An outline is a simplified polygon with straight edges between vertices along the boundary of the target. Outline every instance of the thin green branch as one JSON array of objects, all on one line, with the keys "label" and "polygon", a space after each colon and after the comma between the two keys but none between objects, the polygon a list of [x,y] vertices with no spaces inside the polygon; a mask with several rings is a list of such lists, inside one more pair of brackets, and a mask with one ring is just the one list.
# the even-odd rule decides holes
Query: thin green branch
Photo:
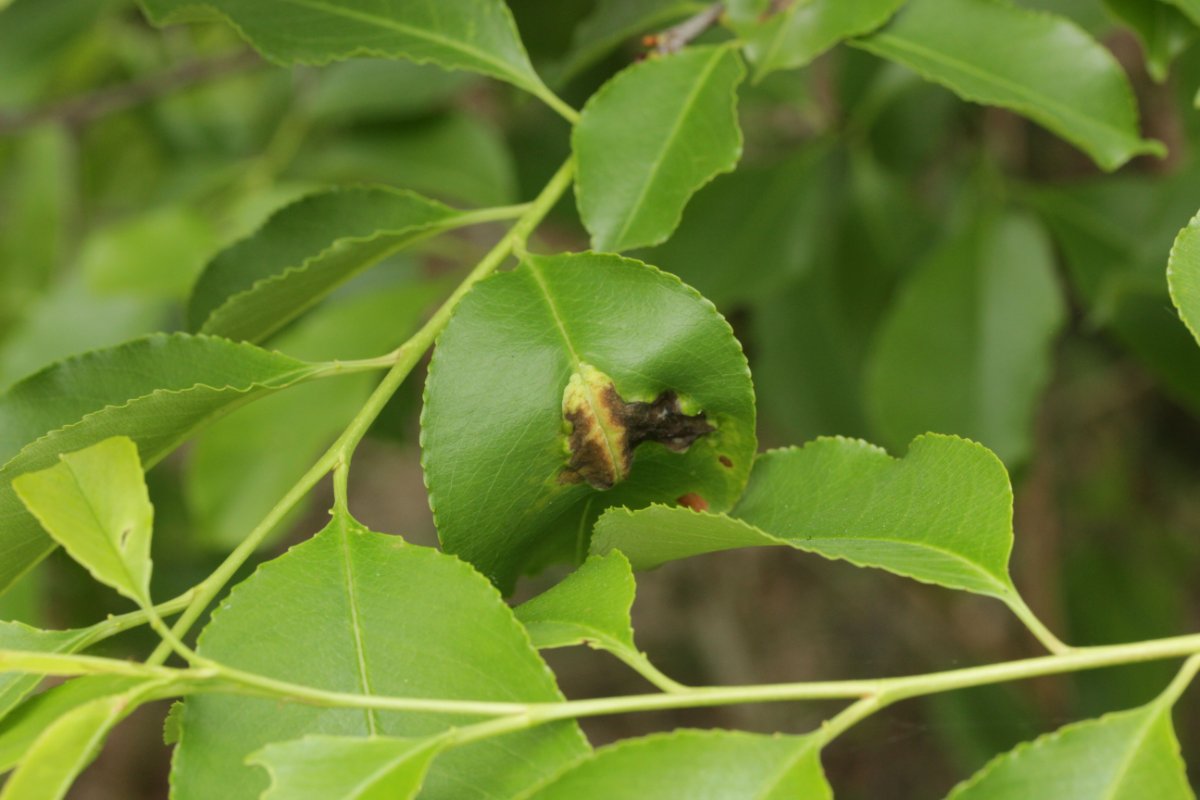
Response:
[{"label": "thin green branch", "polygon": [[106,674],[172,679],[185,691],[215,691],[243,693],[320,706],[485,716],[496,718],[458,730],[453,736],[457,744],[561,720],[635,712],[754,703],[825,699],[853,699],[857,700],[818,730],[817,736],[825,743],[877,710],[905,699],[979,686],[1169,658],[1190,657],[1162,696],[1164,702],[1174,702],[1200,669],[1200,633],[1127,644],[1079,648],[1060,654],[906,677],[723,687],[682,687],[681,691],[545,703],[526,703],[396,697],[328,691],[278,680],[210,662],[184,670],[97,657],[0,650],[0,670],[51,675]]},{"label": "thin green branch", "polygon": [[1005,600],[1007,606],[1048,651],[1055,654],[1061,654],[1071,651],[1071,647],[1063,642],[1052,632],[1041,621],[1028,606],[1020,595],[1014,592],[1011,598]]},{"label": "thin green branch", "polygon": [[[263,540],[321,479],[339,466],[348,470],[354,449],[395,392],[411,372],[448,322],[455,307],[473,285],[496,270],[510,254],[515,243],[524,241],[562,196],[570,185],[574,174],[574,161],[568,158],[535,200],[522,206],[507,207],[506,214],[521,208],[521,214],[512,227],[485,256],[419,331],[387,357],[392,360],[392,366],[342,434],[304,474],[251,532],[210,575],[195,587],[195,595],[171,630],[176,639],[182,640],[190,628],[241,567],[255,552]],[[165,638],[146,661],[153,665],[162,664],[171,652],[171,646]]]}]

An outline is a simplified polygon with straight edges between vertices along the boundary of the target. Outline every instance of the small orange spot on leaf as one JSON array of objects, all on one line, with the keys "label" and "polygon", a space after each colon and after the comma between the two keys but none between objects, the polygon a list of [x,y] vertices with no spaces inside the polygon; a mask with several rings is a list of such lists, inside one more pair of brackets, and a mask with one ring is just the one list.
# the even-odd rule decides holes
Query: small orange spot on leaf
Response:
[{"label": "small orange spot on leaf", "polygon": [[696,493],[690,492],[679,497],[676,501],[678,505],[699,512],[707,511],[709,507],[708,503],[703,497]]}]

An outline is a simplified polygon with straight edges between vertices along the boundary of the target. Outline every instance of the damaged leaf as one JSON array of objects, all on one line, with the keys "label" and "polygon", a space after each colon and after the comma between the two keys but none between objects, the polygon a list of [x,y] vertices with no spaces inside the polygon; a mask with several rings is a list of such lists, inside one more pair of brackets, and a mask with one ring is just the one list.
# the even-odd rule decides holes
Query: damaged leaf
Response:
[{"label": "damaged leaf", "polygon": [[520,575],[556,561],[583,561],[593,521],[608,505],[639,507],[697,496],[716,512],[729,509],[743,490],[756,447],[753,392],[746,360],[729,327],[710,303],[674,277],[642,263],[612,255],[585,254],[530,258],[518,269],[487,278],[466,295],[440,339],[430,366],[422,424],[423,467],[442,547],[475,565],[507,593]]},{"label": "damaged leaf", "polygon": [[595,489],[608,490],[628,476],[632,465],[634,450],[644,442],[656,442],[675,452],[685,452],[696,439],[713,431],[703,412],[693,415],[684,414],[677,394],[671,390],[663,391],[652,402],[624,401],[609,377],[585,362],[568,382],[563,399],[563,419],[572,426],[569,440],[570,460],[561,477],[566,484],[585,481]]}]

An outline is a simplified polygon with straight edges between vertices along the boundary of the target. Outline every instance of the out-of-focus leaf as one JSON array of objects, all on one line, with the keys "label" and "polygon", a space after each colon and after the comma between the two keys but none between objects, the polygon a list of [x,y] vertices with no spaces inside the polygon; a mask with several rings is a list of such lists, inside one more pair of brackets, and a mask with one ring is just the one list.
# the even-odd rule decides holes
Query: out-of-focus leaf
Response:
[{"label": "out-of-focus leaf", "polygon": [[[561,702],[551,674],[528,641],[527,635],[492,586],[465,563],[432,549],[413,546],[399,538],[370,532],[339,513],[324,531],[265,566],[233,590],[202,633],[197,648],[201,655],[254,673],[324,689],[394,696],[522,702]],[[478,720],[472,717],[280,704],[274,700],[211,694],[187,697],[172,773],[173,796],[181,800],[215,797],[256,800],[269,785],[265,771],[245,764],[245,758],[270,743],[316,734],[426,738]],[[555,773],[589,752],[575,722],[565,721],[480,741],[440,754],[426,777],[424,798],[507,798]]]},{"label": "out-of-focus leaf", "polygon": [[53,361],[94,349],[110,347],[133,338],[159,330],[166,313],[165,302],[156,299],[123,295],[100,296],[88,288],[81,275],[72,274],[27,306],[22,319],[0,342],[0,387],[4,388]]},{"label": "out-of-focus leaf", "polygon": [[449,72],[435,66],[370,59],[361,59],[330,65],[319,70],[316,77],[317,83],[307,101],[307,107],[315,122],[325,124],[343,124],[419,116],[445,108],[456,93],[469,84],[469,77],[457,72]]},{"label": "out-of-focus leaf", "polygon": [[274,62],[320,64],[363,55],[434,63],[448,69],[465,69],[504,80],[539,96],[548,92],[533,68],[518,35],[511,13],[502,0],[443,0],[380,5],[370,0],[343,0],[337,3],[320,0],[140,0],[151,20],[157,24],[226,18],[249,43]]},{"label": "out-of-focus leaf", "polygon": [[648,569],[665,562],[697,554],[741,547],[785,545],[858,565],[876,567],[925,582],[1013,601],[1017,597],[1007,571],[1012,542],[1012,492],[1004,467],[994,455],[978,444],[953,437],[930,434],[914,439],[904,459],[891,458],[884,450],[860,441],[832,438],[815,440],[802,448],[770,451],[759,457],[745,494],[728,516],[657,506],[637,511],[610,509],[597,522],[591,550],[599,554],[621,549],[635,569]]},{"label": "out-of-focus leaf", "polygon": [[86,278],[88,286],[98,294],[121,293],[169,298],[184,298],[201,268],[218,247],[218,238],[211,224],[199,214],[183,206],[169,206],[150,211],[99,230],[91,235],[83,245],[79,266]]},{"label": "out-of-focus leaf", "polygon": [[12,485],[21,500],[52,538],[97,579],[144,607],[151,605],[149,591],[151,573],[150,546],[153,524],[153,513],[136,444],[129,438],[118,435],[81,450],[59,455],[59,463],[46,469],[17,476]]},{"label": "out-of-focus leaf", "polygon": [[557,73],[558,81],[566,82],[594,64],[625,41],[640,34],[661,28],[705,8],[707,4],[699,0],[599,0],[590,15],[580,23],[573,34],[569,51]]},{"label": "out-of-focus leaf", "polygon": [[1141,41],[1148,71],[1155,80],[1161,82],[1168,76],[1171,62],[1196,39],[1197,33],[1195,25],[1164,0],[1104,0],[1104,4],[1115,17],[1133,30]]},{"label": "out-of-focus leaf", "polygon": [[699,191],[688,207],[678,228],[668,241],[647,254],[646,259],[677,275],[697,289],[725,311],[766,298],[809,271],[817,251],[812,243],[820,238],[818,227],[825,219],[820,207],[829,200],[824,192],[825,148],[812,148],[778,164],[740,168],[732,174],[721,176]]},{"label": "out-of-focus leaf", "polygon": [[10,484],[16,476],[52,465],[59,454],[78,450],[115,435],[129,436],[137,443],[143,463],[150,467],[182,442],[192,430],[240,404],[319,374],[322,367],[256,348],[211,337],[195,337],[179,334],[154,336],[58,362],[16,384],[0,396],[0,542],[0,592],[55,547],[22,506]]},{"label": "out-of-focus leaf", "polygon": [[[66,132],[52,125],[45,125],[32,130],[18,142],[14,156],[16,162],[0,184],[4,188],[6,200],[0,218],[0,278],[4,290],[0,294],[0,334],[13,320],[21,317],[30,303],[52,278],[63,259],[74,191],[70,168],[73,157],[73,146]],[[6,15],[5,28],[19,21]]]},{"label": "out-of-focus leaf", "polygon": [[260,341],[309,308],[347,279],[419,239],[473,221],[473,217],[411,192],[376,186],[326,191],[296,202],[275,213],[257,233],[220,253],[205,268],[194,288],[187,308],[192,329],[239,340]]},{"label": "out-of-focus leaf", "polygon": [[1200,25],[1200,0],[1164,0],[1171,3],[1177,7],[1196,25]]},{"label": "out-of-focus leaf", "polygon": [[672,234],[691,195],[718,174],[732,170],[741,156],[742,140],[736,113],[736,89],[746,73],[736,49],[726,46],[690,47],[676,54],[647,60],[625,69],[590,98],[573,132],[572,145],[578,161],[577,197],[580,214],[596,250],[618,251],[661,243]]},{"label": "out-of-focus leaf", "polygon": [[738,26],[745,40],[748,58],[754,66],[754,76],[757,81],[773,71],[804,66],[844,39],[868,33],[884,25],[906,0],[802,0],[788,4],[781,10],[762,19]]},{"label": "out-of-focus leaf", "polygon": [[[312,382],[266,398],[239,410],[212,425],[198,437],[189,457],[185,479],[186,499],[194,520],[194,535],[203,544],[224,551],[236,546],[286,492],[362,406],[375,381],[370,375],[358,374]],[[274,349],[307,360],[355,359],[380,355],[400,344],[413,330],[423,314],[444,291],[440,281],[412,282],[364,292],[320,309],[270,342]],[[300,503],[295,513],[303,513],[308,504]],[[282,535],[288,527],[282,524],[276,528]],[[274,539],[269,538],[263,544],[270,547]]]},{"label": "out-of-focus leaf", "polygon": [[1109,51],[1069,21],[1011,5],[1005,0],[910,0],[891,25],[876,34],[856,41],[857,46],[905,65],[971,101],[1008,108],[1033,119],[1084,150],[1104,169],[1112,170],[1139,154],[1165,155],[1163,144],[1140,138],[1134,96],[1122,69]]},{"label": "out-of-focus leaf", "polygon": [[1194,409],[1200,409],[1200,350],[1186,328],[1166,312],[1171,302],[1163,276],[1163,262],[1182,223],[1195,214],[1197,170],[1188,168],[1168,177],[1150,180],[1133,177],[1117,178],[1070,187],[1040,190],[1030,196],[1063,250],[1072,282],[1085,303],[1092,326],[1107,331],[1161,380],[1172,395]]},{"label": "out-of-focus leaf", "polygon": [[668,733],[630,739],[602,749],[528,795],[528,800],[606,800],[617,797],[635,797],[641,800],[674,800],[678,798],[710,798],[724,800],[768,800],[790,798],[809,800],[832,800],[833,795],[819,762],[819,751],[809,737],[753,734],[733,731],[681,729]]},{"label": "out-of-focus leaf", "polygon": [[[638,506],[694,494],[716,510],[729,509],[742,490],[755,449],[753,393],[745,359],[727,324],[707,301],[675,278],[639,262],[599,253],[530,258],[519,269],[484,280],[465,297],[441,337],[431,363],[422,422],[423,466],[441,541],[446,549],[473,563],[507,593],[523,570],[540,567],[548,559],[582,561],[591,521],[607,504]],[[642,425],[634,418],[656,401],[666,414],[660,429],[638,433]],[[573,453],[570,417],[580,424]]]},{"label": "out-of-focus leaf", "polygon": [[875,425],[886,443],[896,448],[926,430],[957,434],[983,443],[1011,467],[1029,455],[1034,404],[1049,377],[1052,340],[1064,322],[1064,309],[1054,275],[1054,258],[1050,242],[1034,220],[1015,215],[977,220],[917,269],[905,285],[879,330],[867,374],[867,402]]},{"label": "out-of-focus leaf", "polygon": [[420,789],[430,764],[445,743],[439,738],[411,739],[377,736],[364,737],[322,736],[317,735],[286,742],[270,744],[248,757],[248,763],[264,767],[271,776],[271,786],[261,795],[263,800],[412,800]]},{"label": "out-of-focus leaf", "polygon": [[440,199],[478,206],[496,206],[511,203],[516,197],[516,176],[513,158],[498,130],[470,114],[452,113],[430,119],[389,127],[385,132],[371,129],[349,131],[332,138],[316,139],[298,155],[293,171],[302,176],[327,182],[348,183],[371,181],[406,187]]}]

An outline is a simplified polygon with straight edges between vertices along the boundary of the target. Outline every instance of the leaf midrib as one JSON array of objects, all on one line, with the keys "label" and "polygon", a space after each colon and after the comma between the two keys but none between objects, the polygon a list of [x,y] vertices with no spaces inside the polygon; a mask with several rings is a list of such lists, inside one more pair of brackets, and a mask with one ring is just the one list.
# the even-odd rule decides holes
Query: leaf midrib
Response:
[{"label": "leaf midrib", "polygon": [[700,73],[689,92],[667,135],[662,140],[662,144],[654,161],[640,188],[634,203],[629,206],[629,210],[619,231],[612,240],[614,244],[619,244],[625,237],[645,202],[651,186],[655,181],[669,150],[673,147],[682,127],[684,119],[690,115],[698,97],[716,68],[717,63],[727,55],[728,47],[714,48],[713,55]]},{"label": "leaf midrib", "polygon": [[[563,318],[538,266],[535,261],[529,260],[528,266],[534,281],[538,287],[572,362],[574,374],[582,374],[583,363],[566,328]],[[618,480],[625,478],[621,456],[613,442],[613,434],[605,423],[600,404],[588,383],[584,380],[584,393],[593,416],[603,433],[604,442],[613,466],[613,470]]]},{"label": "leaf midrib", "polygon": [[325,12],[333,16],[340,16],[391,30],[444,47],[449,50],[465,55],[491,66],[513,83],[526,87],[537,86],[541,83],[535,77],[516,70],[507,62],[492,55],[486,51],[466,46],[463,42],[440,34],[367,12],[343,8],[316,0],[282,0],[282,2]]},{"label": "leaf midrib", "polygon": [[[873,39],[917,55],[925,57],[937,63],[956,69],[981,81],[1011,92],[1026,102],[1033,104],[1033,111],[1038,103],[1048,107],[1051,112],[1112,134],[1125,141],[1132,139],[1140,145],[1138,138],[1103,120],[1091,117],[1071,107],[1060,104],[1057,100],[1010,81],[1002,77],[976,67],[955,57],[929,48],[887,32],[877,34]],[[860,42],[869,49],[871,44],[870,39]]]},{"label": "leaf midrib", "polygon": [[[351,630],[353,634],[358,672],[363,694],[370,696],[374,694],[369,676],[359,614],[356,586],[349,543],[350,530],[344,515],[339,512],[338,519],[341,552],[342,553]],[[370,708],[363,708],[369,734],[374,736],[378,734],[377,710]]]}]

